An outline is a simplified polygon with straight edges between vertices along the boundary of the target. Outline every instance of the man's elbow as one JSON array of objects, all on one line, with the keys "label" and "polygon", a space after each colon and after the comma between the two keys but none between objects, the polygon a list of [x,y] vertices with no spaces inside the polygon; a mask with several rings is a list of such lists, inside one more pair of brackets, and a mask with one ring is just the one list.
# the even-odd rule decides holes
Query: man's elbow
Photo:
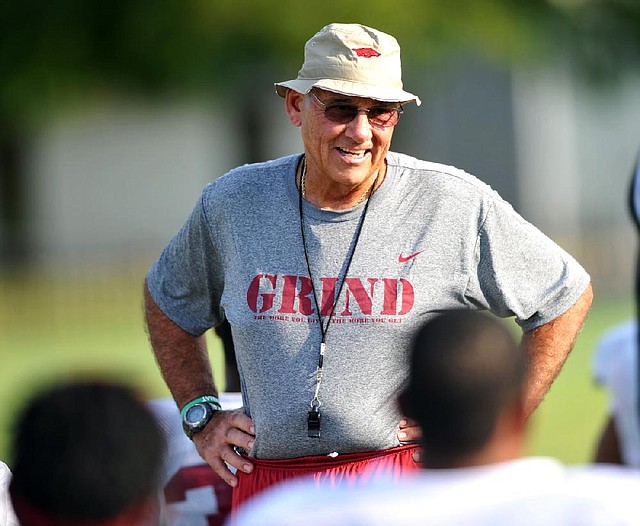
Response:
[{"label": "man's elbow", "polygon": [[593,288],[591,282],[590,282],[585,290],[574,306],[577,310],[583,312],[583,318],[586,316],[592,304],[594,294],[593,293]]},{"label": "man's elbow", "polygon": [[551,323],[556,326],[558,330],[566,330],[567,334],[572,333],[574,339],[578,335],[585,321],[593,300],[593,293],[592,284],[589,282],[585,290],[575,303],[563,314]]}]

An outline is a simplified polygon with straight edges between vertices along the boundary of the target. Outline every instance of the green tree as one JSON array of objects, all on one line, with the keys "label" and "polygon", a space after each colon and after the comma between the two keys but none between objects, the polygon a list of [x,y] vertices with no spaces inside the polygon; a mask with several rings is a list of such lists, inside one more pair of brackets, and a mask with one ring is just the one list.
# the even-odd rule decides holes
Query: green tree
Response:
[{"label": "green tree", "polygon": [[213,93],[240,98],[247,131],[247,161],[259,157],[260,128],[249,92],[262,73],[290,75],[302,62],[302,44],[312,34],[329,22],[360,22],[391,33],[402,43],[404,62],[428,64],[468,48],[507,62],[545,59],[559,50],[570,53],[579,69],[594,78],[613,78],[628,65],[637,65],[640,54],[640,3],[635,0],[413,0],[352,2],[326,0],[320,4],[266,0],[115,0],[108,2],[83,0],[24,0],[0,4],[0,226],[0,260],[22,259],[25,254],[24,210],[25,185],[20,173],[28,134],[44,118],[78,104],[119,92],[149,97]]}]

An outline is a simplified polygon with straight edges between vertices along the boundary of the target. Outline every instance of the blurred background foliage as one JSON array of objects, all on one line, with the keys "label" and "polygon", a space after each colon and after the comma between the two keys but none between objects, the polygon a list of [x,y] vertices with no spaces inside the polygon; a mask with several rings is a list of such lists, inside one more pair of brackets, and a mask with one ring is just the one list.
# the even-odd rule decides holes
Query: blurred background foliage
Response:
[{"label": "blurred background foliage", "polygon": [[467,47],[502,61],[541,61],[556,53],[570,53],[578,69],[595,80],[614,79],[623,68],[640,60],[640,3],[635,0],[417,0],[350,2],[327,0],[314,6],[304,2],[274,2],[267,0],[117,0],[106,2],[82,0],[23,0],[19,2],[3,2],[0,11],[1,44],[0,49],[0,115],[5,124],[19,125],[44,112],[106,93],[122,91],[153,95],[226,88],[252,79],[249,65],[277,64],[277,68],[290,72],[301,64],[301,43],[328,22],[362,22],[395,35],[402,44],[404,62],[439,61]]}]

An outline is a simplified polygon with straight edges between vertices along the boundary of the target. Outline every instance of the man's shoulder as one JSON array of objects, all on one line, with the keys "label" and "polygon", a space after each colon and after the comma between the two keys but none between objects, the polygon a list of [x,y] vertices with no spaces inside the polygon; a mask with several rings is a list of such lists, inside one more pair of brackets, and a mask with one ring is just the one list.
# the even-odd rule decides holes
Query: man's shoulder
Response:
[{"label": "man's shoulder", "polygon": [[398,173],[400,177],[418,177],[417,182],[421,181],[433,187],[439,186],[449,189],[455,187],[493,197],[498,195],[489,185],[474,175],[467,172],[462,168],[437,162],[419,159],[405,154],[394,152],[388,152],[387,159],[388,165]]},{"label": "man's shoulder", "polygon": [[210,184],[223,181],[228,183],[240,181],[247,179],[253,179],[257,177],[262,177],[269,174],[282,173],[289,169],[299,161],[300,155],[292,155],[281,157],[274,159],[260,162],[243,164],[232,169]]},{"label": "man's shoulder", "polygon": [[267,185],[273,182],[273,178],[279,175],[284,175],[296,165],[299,159],[300,155],[292,155],[261,162],[243,164],[232,169],[207,184],[204,190],[205,197],[211,194],[230,192],[240,192],[245,191],[247,187],[255,186],[261,182]]},{"label": "man's shoulder", "polygon": [[623,491],[627,489],[640,493],[640,470],[627,466],[608,464],[590,464],[582,466],[574,466],[567,468],[567,480],[570,487],[579,489],[584,488],[590,490],[593,488],[598,489],[597,494],[601,494],[603,490],[606,492],[615,492],[617,488],[621,488]]},{"label": "man's shoulder", "polygon": [[567,494],[574,497],[581,497],[597,503],[624,516],[637,517],[637,497],[640,493],[640,470],[626,466],[602,465],[590,465],[579,467],[568,468],[566,490]]},{"label": "man's shoulder", "polygon": [[[392,524],[401,515],[407,523],[425,523],[437,525],[468,524],[486,525],[493,524],[553,525],[568,524],[594,525],[627,524],[635,498],[630,498],[631,493],[637,494],[640,481],[634,482],[632,473],[613,470],[587,470],[572,472],[555,460],[546,458],[524,458],[496,465],[465,469],[422,471],[411,475],[400,481],[381,478],[369,484],[344,487],[319,486],[312,480],[288,482],[270,489],[242,509],[238,516],[238,526],[292,525],[304,523],[308,525],[333,524]],[[608,481],[613,482],[612,489],[622,488],[621,497],[612,496],[606,486]],[[627,503],[617,506],[616,500],[627,499]],[[309,516],[310,506],[314,506],[315,512]],[[466,502],[461,508],[459,502]]]},{"label": "man's shoulder", "polygon": [[[220,208],[220,203],[227,204],[232,202],[243,203],[264,202],[265,196],[283,192],[285,179],[295,168],[299,156],[295,155],[257,163],[245,164],[234,168],[206,185],[201,196],[201,204],[209,211]],[[232,208],[224,207],[225,211]]]},{"label": "man's shoulder", "polygon": [[[465,174],[464,170],[453,166],[438,162],[420,159],[410,155],[402,153],[390,151],[387,155],[387,161],[388,165],[410,170],[423,171],[427,171],[451,175]],[[465,175],[472,177],[469,173]]]},{"label": "man's shoulder", "polygon": [[[290,525],[304,523],[308,525],[333,524],[365,524],[372,525],[392,524],[400,516],[409,523],[448,524],[493,524],[488,520],[500,511],[505,501],[521,495],[529,496],[528,487],[533,493],[533,489],[549,482],[541,475],[550,476],[552,482],[562,478],[556,472],[556,465],[546,460],[512,461],[499,466],[486,466],[475,468],[443,470],[419,470],[398,480],[382,476],[365,484],[342,486],[318,485],[312,480],[288,482],[273,488],[250,503],[242,510],[238,517],[241,526]],[[311,503],[318,511],[313,515],[312,520],[304,520]],[[535,483],[524,477],[534,476]],[[464,507],[458,506],[459,502],[466,502]]]}]

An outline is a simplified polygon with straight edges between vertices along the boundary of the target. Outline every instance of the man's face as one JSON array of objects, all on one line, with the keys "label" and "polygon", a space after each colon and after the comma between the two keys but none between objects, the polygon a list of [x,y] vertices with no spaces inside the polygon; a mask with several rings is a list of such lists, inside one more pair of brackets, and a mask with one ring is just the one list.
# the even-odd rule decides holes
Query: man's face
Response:
[{"label": "man's face", "polygon": [[382,107],[395,108],[399,107],[399,103],[385,103],[365,98],[351,97],[323,90],[314,90],[312,94],[304,95],[289,89],[286,96],[286,108],[288,116],[293,124],[300,127],[307,158],[309,178],[313,177],[317,183],[320,179],[323,185],[346,188],[352,188],[364,183],[370,183],[371,177],[378,172],[384,175],[386,155],[390,147],[394,126],[382,127],[371,125],[366,112],[360,112],[348,123],[336,123],[325,117],[325,107],[337,104],[352,105],[362,109],[378,108]]}]

